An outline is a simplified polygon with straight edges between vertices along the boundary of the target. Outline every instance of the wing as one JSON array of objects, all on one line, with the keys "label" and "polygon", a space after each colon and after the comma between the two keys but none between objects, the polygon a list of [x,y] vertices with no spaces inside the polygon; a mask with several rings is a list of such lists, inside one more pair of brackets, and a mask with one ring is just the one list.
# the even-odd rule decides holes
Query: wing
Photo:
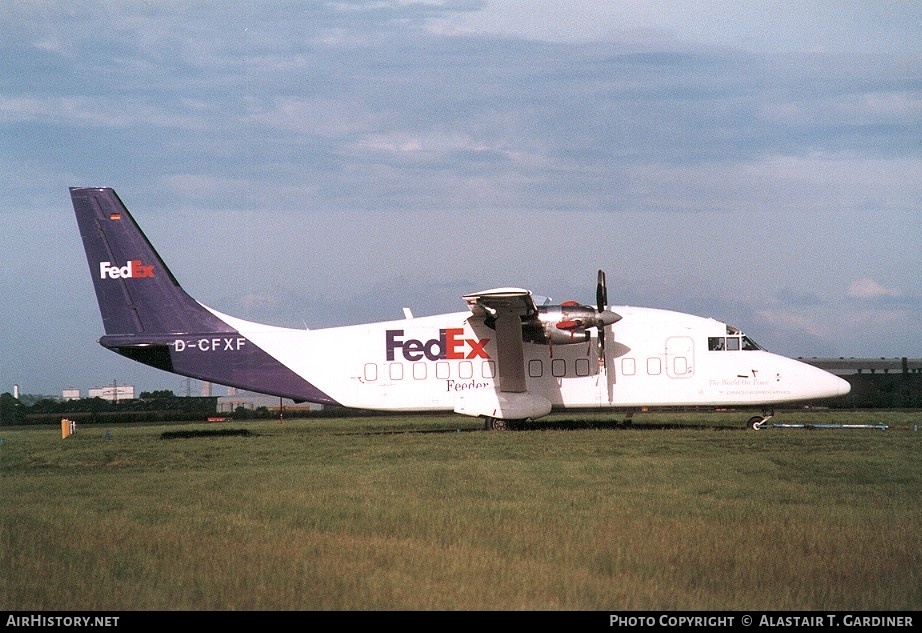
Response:
[{"label": "wing", "polygon": [[520,288],[497,288],[469,294],[463,297],[472,313],[476,316],[491,319],[496,317],[499,312],[507,312],[517,314],[521,317],[528,316],[537,312],[537,307],[530,291]]},{"label": "wing", "polygon": [[498,373],[501,392],[526,392],[522,326],[523,318],[527,319],[537,313],[537,308],[530,291],[519,288],[496,288],[463,296],[473,316],[483,318],[485,322],[495,328],[498,357]]}]

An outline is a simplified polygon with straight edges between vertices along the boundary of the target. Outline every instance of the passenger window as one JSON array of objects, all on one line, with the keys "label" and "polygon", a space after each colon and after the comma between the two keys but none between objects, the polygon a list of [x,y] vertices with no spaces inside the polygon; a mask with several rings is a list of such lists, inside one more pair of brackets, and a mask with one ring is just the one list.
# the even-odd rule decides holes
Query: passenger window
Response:
[{"label": "passenger window", "polygon": [[543,364],[541,360],[531,360],[528,367],[529,377],[534,378],[541,377],[543,373]]},{"label": "passenger window", "polygon": [[389,369],[390,380],[403,380],[403,363],[391,363]]},{"label": "passenger window", "polygon": [[654,357],[652,357],[647,359],[647,370],[649,375],[659,375],[661,372],[661,359]]},{"label": "passenger window", "polygon": [[576,376],[590,376],[590,366],[589,359],[581,358],[576,360],[575,364]]},{"label": "passenger window", "polygon": [[473,374],[473,367],[471,361],[461,361],[459,364],[459,378],[463,379],[467,379],[472,378]]},{"label": "passenger window", "polygon": [[552,375],[555,377],[561,377],[565,376],[566,372],[566,362],[562,359],[552,359]]},{"label": "passenger window", "polygon": [[413,375],[414,379],[418,380],[422,380],[426,379],[427,375],[427,364],[422,362],[417,362],[413,364]]},{"label": "passenger window", "polygon": [[685,357],[677,356],[674,359],[674,373],[679,376],[686,374],[688,371],[687,359]]}]

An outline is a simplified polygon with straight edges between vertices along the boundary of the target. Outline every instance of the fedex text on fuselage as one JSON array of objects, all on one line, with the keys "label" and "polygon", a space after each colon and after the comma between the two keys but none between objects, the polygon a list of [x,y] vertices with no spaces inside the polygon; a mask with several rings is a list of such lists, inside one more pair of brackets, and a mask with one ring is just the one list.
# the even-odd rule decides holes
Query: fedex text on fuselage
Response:
[{"label": "fedex text on fuselage", "polygon": [[400,348],[404,360],[409,361],[432,360],[472,359],[477,358],[490,359],[489,355],[485,348],[490,339],[473,339],[463,338],[464,328],[444,328],[439,330],[438,338],[434,338],[424,341],[417,339],[403,339],[404,329],[386,330],[386,359],[394,362],[396,349]]}]

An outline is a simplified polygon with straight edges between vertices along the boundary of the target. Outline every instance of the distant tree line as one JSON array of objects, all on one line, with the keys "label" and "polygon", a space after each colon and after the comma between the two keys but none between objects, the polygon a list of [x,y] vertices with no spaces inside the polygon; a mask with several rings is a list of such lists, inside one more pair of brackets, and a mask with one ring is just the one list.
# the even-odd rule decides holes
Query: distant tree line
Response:
[{"label": "distant tree line", "polygon": [[204,421],[217,410],[217,397],[179,397],[169,390],[164,391],[142,392],[139,398],[127,400],[111,401],[97,397],[65,400],[48,397],[39,397],[27,405],[7,393],[0,394],[0,425],[57,424],[63,416],[84,423],[104,422],[109,423],[125,422]]},{"label": "distant tree line", "polygon": [[0,426],[8,426],[21,424],[25,414],[25,406],[9,392],[0,394]]}]

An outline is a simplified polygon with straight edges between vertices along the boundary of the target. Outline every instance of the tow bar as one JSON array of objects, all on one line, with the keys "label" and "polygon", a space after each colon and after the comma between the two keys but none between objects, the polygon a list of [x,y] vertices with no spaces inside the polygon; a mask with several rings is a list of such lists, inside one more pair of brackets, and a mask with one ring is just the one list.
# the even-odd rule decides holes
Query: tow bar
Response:
[{"label": "tow bar", "polygon": [[763,422],[753,426],[754,429],[783,428],[827,429],[864,429],[885,430],[889,427],[884,424],[846,424],[830,423],[826,424],[810,423],[777,423]]}]

